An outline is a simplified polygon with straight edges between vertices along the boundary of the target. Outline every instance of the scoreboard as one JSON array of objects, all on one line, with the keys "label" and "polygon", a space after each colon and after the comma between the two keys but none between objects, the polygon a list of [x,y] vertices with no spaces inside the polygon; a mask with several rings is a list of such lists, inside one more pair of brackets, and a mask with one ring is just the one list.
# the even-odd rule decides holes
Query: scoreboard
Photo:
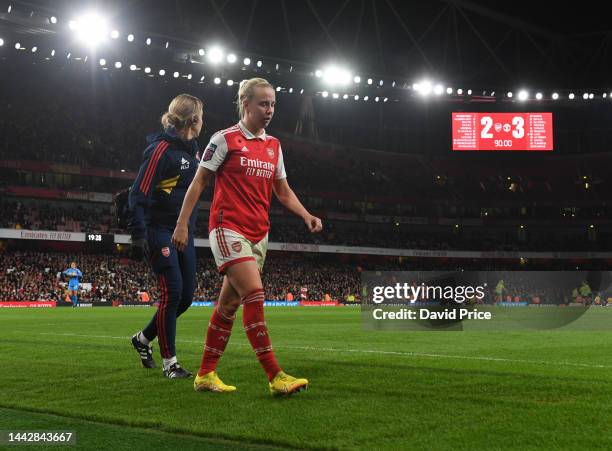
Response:
[{"label": "scoreboard", "polygon": [[452,151],[553,151],[553,130],[552,113],[548,112],[526,113],[490,113],[452,112]]}]

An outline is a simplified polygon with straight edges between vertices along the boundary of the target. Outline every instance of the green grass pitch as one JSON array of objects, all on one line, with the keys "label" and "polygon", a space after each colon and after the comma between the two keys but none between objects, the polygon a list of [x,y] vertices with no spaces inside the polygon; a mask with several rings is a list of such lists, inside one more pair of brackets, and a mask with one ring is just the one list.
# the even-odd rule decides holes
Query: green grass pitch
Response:
[{"label": "green grass pitch", "polygon": [[[224,381],[238,386],[238,391],[231,394],[195,393],[190,380],[165,380],[159,370],[144,370],[129,343],[130,335],[141,328],[153,313],[153,309],[2,309],[0,315],[0,430],[76,430],[78,449],[264,449],[287,448],[332,449],[612,449],[612,333],[603,331],[479,332],[378,332],[362,330],[359,308],[267,308],[265,312],[279,363],[290,374],[310,378],[310,389],[286,400],[269,397],[266,378],[248,343],[238,317],[230,343],[218,369]],[[178,321],[177,350],[180,363],[195,372],[199,366],[205,330],[212,308],[192,308]],[[596,315],[612,326],[612,311],[601,309]],[[10,449],[43,449],[36,446]]]}]

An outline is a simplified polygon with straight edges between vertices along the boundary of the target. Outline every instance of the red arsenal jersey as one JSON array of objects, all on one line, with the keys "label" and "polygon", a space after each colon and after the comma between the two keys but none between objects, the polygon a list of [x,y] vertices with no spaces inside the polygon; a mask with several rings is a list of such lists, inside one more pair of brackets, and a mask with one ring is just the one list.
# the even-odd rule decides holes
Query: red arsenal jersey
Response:
[{"label": "red arsenal jersey", "polygon": [[209,220],[209,231],[219,227],[230,229],[240,233],[253,243],[261,241],[269,231],[269,212],[274,180],[286,178],[281,147],[279,140],[264,133],[258,136],[254,135],[240,122],[234,126],[216,133],[212,137],[204,153],[200,165],[216,173],[214,195]]}]

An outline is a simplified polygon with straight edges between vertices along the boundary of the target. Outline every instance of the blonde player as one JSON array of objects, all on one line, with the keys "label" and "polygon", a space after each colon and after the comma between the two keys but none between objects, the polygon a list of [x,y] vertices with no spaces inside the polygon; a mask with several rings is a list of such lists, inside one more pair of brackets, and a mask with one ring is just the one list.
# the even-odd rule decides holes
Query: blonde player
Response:
[{"label": "blonde player", "polygon": [[264,318],[264,291],[260,274],[266,258],[269,224],[269,208],[273,192],[285,207],[302,218],[311,232],[322,231],[322,221],[307,211],[288,184],[279,140],[265,133],[265,129],[272,119],[275,109],[275,92],[271,84],[262,78],[253,78],[240,85],[238,96],[238,112],[241,120],[234,126],[216,133],[208,144],[196,174],[186,194],[172,239],[173,244],[180,250],[187,244],[189,233],[189,218],[211,174],[216,174],[214,194],[209,221],[209,235],[212,251],[219,270],[224,276],[218,303],[209,323],[201,366],[193,385],[197,391],[233,392],[237,387],[224,384],[217,375],[216,366],[228,342],[238,306],[243,305],[243,324],[248,338],[259,361],[268,376],[271,395],[292,394],[308,387],[308,379],[291,377],[282,371],[276,360]]}]

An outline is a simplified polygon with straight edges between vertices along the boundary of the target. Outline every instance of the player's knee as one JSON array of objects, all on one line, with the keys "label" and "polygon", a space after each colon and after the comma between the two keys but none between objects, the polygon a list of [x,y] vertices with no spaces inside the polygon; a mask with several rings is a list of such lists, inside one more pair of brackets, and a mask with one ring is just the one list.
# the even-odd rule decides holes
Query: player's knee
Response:
[{"label": "player's knee", "polygon": [[241,299],[239,298],[231,298],[227,300],[225,300],[222,304],[222,308],[225,314],[229,316],[234,316],[241,304]]},{"label": "player's knee", "polygon": [[183,291],[181,297],[181,305],[186,305],[188,306],[192,303],[194,295],[194,290],[183,289]]},{"label": "player's knee", "polygon": [[162,290],[162,295],[166,295],[169,303],[176,304],[177,308],[181,302],[183,298],[183,287],[181,281],[174,281],[163,285],[161,288]]},{"label": "player's knee", "polygon": [[241,303],[243,304],[245,311],[255,308],[258,309],[263,309],[265,297],[264,291],[262,287],[260,287],[250,292],[241,298]]},{"label": "player's knee", "polygon": [[183,313],[191,306],[192,302],[192,298],[183,298],[177,309],[177,317],[181,315]]},{"label": "player's knee", "polygon": [[241,301],[244,303],[245,300],[255,297],[260,297],[264,294],[264,290],[262,286],[260,285],[254,285],[248,289],[244,290],[240,293],[241,297]]}]

